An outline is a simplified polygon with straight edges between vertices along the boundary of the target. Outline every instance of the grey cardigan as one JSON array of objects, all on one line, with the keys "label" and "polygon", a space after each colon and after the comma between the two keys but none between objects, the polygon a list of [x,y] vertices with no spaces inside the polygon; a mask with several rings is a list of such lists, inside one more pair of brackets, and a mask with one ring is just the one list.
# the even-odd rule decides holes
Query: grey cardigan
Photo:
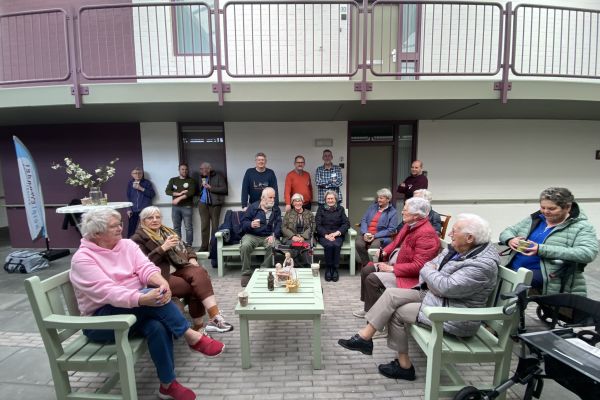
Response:
[{"label": "grey cardigan", "polygon": [[[423,306],[480,308],[486,306],[488,298],[496,286],[499,262],[499,256],[496,247],[490,243],[485,243],[473,249],[467,254],[456,259],[451,259],[458,253],[450,247],[446,249],[435,258],[424,265],[420,272],[420,280],[422,287],[426,287],[428,291],[423,300],[417,321],[431,326],[431,323],[422,311]],[[474,335],[480,326],[480,321],[449,321],[444,323],[444,331],[457,336],[466,337]]]}]

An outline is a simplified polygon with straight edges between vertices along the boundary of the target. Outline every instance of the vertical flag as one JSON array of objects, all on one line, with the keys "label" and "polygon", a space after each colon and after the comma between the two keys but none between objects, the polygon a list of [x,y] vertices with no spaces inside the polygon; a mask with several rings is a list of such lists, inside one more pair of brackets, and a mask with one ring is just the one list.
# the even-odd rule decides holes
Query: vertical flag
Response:
[{"label": "vertical flag", "polygon": [[33,241],[41,237],[47,238],[44,204],[41,187],[36,166],[34,161],[30,153],[24,144],[15,136],[13,136],[15,146],[20,179],[29,230]]}]

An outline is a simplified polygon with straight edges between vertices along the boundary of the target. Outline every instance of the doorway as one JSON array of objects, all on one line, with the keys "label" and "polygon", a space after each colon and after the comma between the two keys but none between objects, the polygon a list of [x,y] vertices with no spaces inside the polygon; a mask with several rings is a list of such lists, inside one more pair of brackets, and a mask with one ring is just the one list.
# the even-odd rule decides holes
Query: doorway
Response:
[{"label": "doorway", "polygon": [[[416,154],[416,122],[349,122],[348,183],[347,204],[350,222],[353,225],[359,222],[366,209],[375,199],[377,190],[384,188],[389,188],[393,194],[401,181],[410,174],[410,165]],[[398,210],[398,204],[393,203]]]}]

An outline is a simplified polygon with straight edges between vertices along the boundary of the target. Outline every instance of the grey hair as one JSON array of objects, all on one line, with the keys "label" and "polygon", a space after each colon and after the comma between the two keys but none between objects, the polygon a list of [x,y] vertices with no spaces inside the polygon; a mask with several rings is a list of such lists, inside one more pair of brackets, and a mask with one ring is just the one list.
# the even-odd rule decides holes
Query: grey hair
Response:
[{"label": "grey hair", "polygon": [[431,207],[429,201],[423,198],[415,197],[411,197],[413,198],[408,199],[405,203],[407,207],[407,211],[411,214],[415,214],[420,216],[424,218],[428,216],[431,210]]},{"label": "grey hair", "polygon": [[272,192],[276,193],[274,189],[275,188],[270,187],[266,187],[262,190],[261,195],[261,199],[266,197],[266,193],[269,191],[274,191]]},{"label": "grey hair", "polygon": [[382,196],[388,198],[390,201],[392,198],[392,194],[389,188],[382,188],[376,192],[377,197]]},{"label": "grey hair", "polygon": [[426,189],[419,189],[415,191],[414,190],[413,196],[423,198],[431,202],[432,198],[432,192]]},{"label": "grey hair", "polygon": [[295,193],[291,198],[292,203],[295,200],[300,199],[304,204],[304,199],[303,195],[299,193]]},{"label": "grey hair", "polygon": [[121,221],[121,214],[112,208],[104,207],[98,207],[100,208],[95,208],[83,214],[81,219],[81,223],[79,227],[81,233],[84,238],[89,240],[93,239],[97,235],[107,231],[110,218],[113,217],[117,218]]},{"label": "grey hair", "polygon": [[143,223],[144,220],[149,217],[155,214],[158,214],[162,216],[161,212],[159,208],[155,206],[149,206],[145,208],[140,212],[139,217],[140,223]]},{"label": "grey hair", "polygon": [[337,202],[338,200],[338,195],[336,191],[332,190],[328,190],[325,192],[324,199],[326,199],[328,195],[333,195]]},{"label": "grey hair", "polygon": [[266,154],[262,152],[258,152],[257,154],[256,152],[255,158],[262,157],[266,158],[265,159],[267,158]]},{"label": "grey hair", "polygon": [[574,201],[574,197],[570,190],[566,188],[556,187],[551,187],[542,191],[540,195],[540,201],[544,200],[548,200],[554,203],[561,208],[565,208],[571,205]]},{"label": "grey hair", "polygon": [[204,162],[200,164],[200,168],[207,168],[212,169],[212,165],[208,162]]},{"label": "grey hair", "polygon": [[460,232],[469,234],[473,236],[476,245],[478,245],[489,242],[491,239],[491,229],[489,224],[486,220],[479,216],[475,214],[467,213],[462,213],[457,216],[455,224],[461,221],[465,221],[466,223]]}]

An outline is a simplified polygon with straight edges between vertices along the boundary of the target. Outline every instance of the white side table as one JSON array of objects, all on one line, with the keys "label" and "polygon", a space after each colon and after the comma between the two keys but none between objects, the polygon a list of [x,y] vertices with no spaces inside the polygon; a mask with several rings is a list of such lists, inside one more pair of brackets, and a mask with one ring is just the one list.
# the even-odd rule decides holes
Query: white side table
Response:
[{"label": "white side table", "polygon": [[56,213],[63,214],[84,213],[91,210],[102,207],[108,207],[114,209],[118,209],[130,207],[133,205],[131,202],[109,202],[105,205],[76,205],[60,207],[56,209]]}]

